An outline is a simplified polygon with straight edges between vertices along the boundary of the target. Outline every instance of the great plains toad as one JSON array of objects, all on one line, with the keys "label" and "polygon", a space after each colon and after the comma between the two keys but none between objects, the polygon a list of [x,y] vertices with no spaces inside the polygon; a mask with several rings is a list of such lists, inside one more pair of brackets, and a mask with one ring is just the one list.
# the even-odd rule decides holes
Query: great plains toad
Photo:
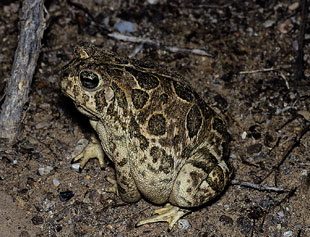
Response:
[{"label": "great plains toad", "polygon": [[92,142],[75,160],[82,159],[81,168],[90,158],[98,157],[101,167],[104,163],[103,156],[104,152],[115,165],[116,173],[116,181],[110,181],[115,184],[114,191],[118,193],[123,201],[130,203],[136,202],[142,197],[156,204],[167,204],[164,208],[157,210],[156,215],[140,222],[136,225],[154,222],[163,221],[168,222],[170,230],[178,219],[190,212],[192,208],[201,206],[222,192],[229,180],[231,172],[224,160],[227,155],[229,137],[225,120],[211,109],[182,77],[163,68],[143,61],[134,60],[118,56],[112,52],[105,49],[100,49],[87,43],[83,43],[75,48],[75,58],[66,66],[61,85],[62,92],[72,99],[78,110],[89,118],[90,123],[98,135],[101,143]]}]

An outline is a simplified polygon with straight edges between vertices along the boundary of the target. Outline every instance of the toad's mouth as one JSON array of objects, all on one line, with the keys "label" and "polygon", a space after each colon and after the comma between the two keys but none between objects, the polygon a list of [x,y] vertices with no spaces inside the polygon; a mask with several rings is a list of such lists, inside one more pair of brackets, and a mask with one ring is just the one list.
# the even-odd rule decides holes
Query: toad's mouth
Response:
[{"label": "toad's mouth", "polygon": [[72,94],[69,92],[65,90],[62,90],[62,93],[66,96],[70,98],[77,109],[78,111],[84,115],[86,115],[89,119],[97,121],[100,117],[100,114],[96,112],[93,111],[85,105],[82,105],[76,102],[76,97]]},{"label": "toad's mouth", "polygon": [[78,104],[74,101],[75,106],[79,112],[80,112],[85,115],[90,119],[96,121],[98,121],[100,117],[100,114],[91,110],[85,106],[83,105]]}]

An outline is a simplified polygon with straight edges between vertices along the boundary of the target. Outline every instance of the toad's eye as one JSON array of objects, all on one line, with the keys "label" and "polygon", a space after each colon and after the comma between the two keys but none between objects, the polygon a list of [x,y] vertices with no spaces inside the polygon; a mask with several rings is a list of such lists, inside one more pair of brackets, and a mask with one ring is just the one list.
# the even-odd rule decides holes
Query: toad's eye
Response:
[{"label": "toad's eye", "polygon": [[82,87],[87,90],[93,90],[97,89],[100,85],[102,80],[101,76],[97,73],[93,71],[88,70],[84,70],[80,72],[79,77]]}]

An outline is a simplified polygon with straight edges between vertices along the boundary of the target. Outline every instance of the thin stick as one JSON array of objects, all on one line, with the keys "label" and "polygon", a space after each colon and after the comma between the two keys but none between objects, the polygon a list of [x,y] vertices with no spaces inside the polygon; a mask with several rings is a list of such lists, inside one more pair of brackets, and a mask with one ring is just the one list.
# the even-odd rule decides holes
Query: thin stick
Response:
[{"label": "thin stick", "polygon": [[294,148],[298,146],[300,141],[305,134],[310,130],[310,124],[308,123],[306,123],[306,125],[303,130],[301,130],[299,134],[293,140],[287,148],[282,158],[278,163],[278,164],[271,169],[266,176],[262,179],[260,183],[267,179],[272,173],[280,168],[280,167],[284,162],[289,155],[294,149]]},{"label": "thin stick", "polygon": [[43,8],[43,0],[24,0],[21,12],[20,25],[21,32],[20,33],[18,45],[15,53],[14,62],[12,67],[10,80],[8,81],[5,100],[2,106],[0,117],[0,138],[12,144],[18,135],[20,129],[20,125],[23,117],[24,106],[28,99],[29,89],[36,66],[41,46],[41,41],[45,27],[45,24]]},{"label": "thin stick", "polygon": [[161,48],[167,51],[169,51],[175,53],[188,53],[203,56],[214,57],[213,55],[201,49],[191,49],[181,48],[174,46],[165,46],[155,42],[148,38],[142,38],[131,36],[129,36],[114,32],[107,35],[110,37],[119,40],[136,43],[141,43],[151,45],[157,48]]},{"label": "thin stick", "polygon": [[268,68],[264,68],[255,70],[244,71],[240,71],[239,74],[250,74],[262,72],[267,72],[274,71],[282,69],[290,68],[292,66],[290,65],[283,65],[281,66]]},{"label": "thin stick", "polygon": [[268,191],[282,193],[287,191],[282,188],[274,187],[270,186],[255,184],[249,182],[237,180],[238,179],[234,179],[230,182],[234,185],[238,185],[254,189],[261,191]]},{"label": "thin stick", "polygon": [[307,4],[307,0],[301,0],[301,10],[302,8],[301,17],[301,21],[299,30],[298,45],[298,50],[296,60],[296,66],[295,79],[296,81],[300,80],[304,78],[304,63],[303,59],[304,55],[303,51],[304,49],[304,39],[306,26],[307,20],[307,13],[308,9]]},{"label": "thin stick", "polygon": [[277,70],[274,68],[262,68],[264,69],[253,70],[247,71],[242,71],[238,73],[240,74],[251,74],[261,72],[267,72]]}]

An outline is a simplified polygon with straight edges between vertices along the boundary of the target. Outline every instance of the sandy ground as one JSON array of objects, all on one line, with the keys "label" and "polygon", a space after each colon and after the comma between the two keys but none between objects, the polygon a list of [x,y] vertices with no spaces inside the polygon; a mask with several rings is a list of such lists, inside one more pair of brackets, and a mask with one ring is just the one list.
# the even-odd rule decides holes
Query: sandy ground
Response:
[{"label": "sandy ground", "polygon": [[[31,88],[21,135],[13,148],[0,143],[0,236],[228,236],[309,236],[310,226],[309,172],[310,164],[310,137],[307,128],[310,118],[309,68],[310,63],[309,30],[307,30],[304,53],[306,79],[297,81],[294,76],[300,18],[300,8],[297,1],[168,1],[160,0],[153,4],[148,1],[107,1],[101,0],[81,1],[62,1],[56,0],[45,3],[50,16],[44,36],[41,53]],[[81,41],[88,41],[100,47],[106,47],[122,55],[150,61],[166,66],[184,75],[191,84],[214,109],[228,117],[231,136],[229,161],[234,168],[234,179],[283,189],[284,192],[263,191],[231,184],[220,197],[198,210],[186,216],[169,232],[166,222],[134,227],[138,221],[151,215],[159,207],[142,200],[134,204],[126,204],[117,196],[104,192],[104,188],[110,186],[105,177],[114,177],[113,165],[108,161],[105,169],[100,169],[97,160],[91,160],[80,173],[71,164],[72,154],[86,144],[92,132],[86,118],[77,112],[72,102],[62,95],[59,88],[60,70],[72,57],[74,45]],[[5,94],[5,84],[9,77],[18,38],[18,13],[21,1],[1,1],[0,6],[0,99]],[[154,44],[144,44],[122,41],[108,34],[121,32],[127,23],[125,35],[152,40]],[[197,55],[191,51],[171,52],[168,47],[205,50],[210,56]]]},{"label": "sandy ground", "polygon": [[34,236],[40,232],[40,228],[33,225],[30,219],[31,217],[31,213],[28,213],[20,208],[17,203],[13,201],[11,196],[10,196],[4,192],[0,192],[0,224],[1,236],[13,237],[20,236],[26,237],[27,236]]}]

